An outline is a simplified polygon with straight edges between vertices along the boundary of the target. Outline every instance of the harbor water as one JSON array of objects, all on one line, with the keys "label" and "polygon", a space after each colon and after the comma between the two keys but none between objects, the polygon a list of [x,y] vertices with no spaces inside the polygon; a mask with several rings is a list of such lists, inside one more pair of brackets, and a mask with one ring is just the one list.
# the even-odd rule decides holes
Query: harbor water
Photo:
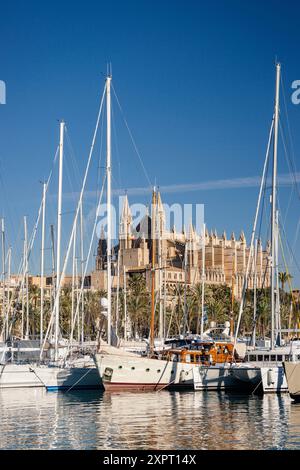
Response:
[{"label": "harbor water", "polygon": [[12,389],[0,391],[0,418],[1,422],[0,449],[118,449],[126,450],[149,449],[211,449],[300,449],[300,404],[293,403],[288,395],[251,396],[209,392],[192,392],[112,393],[101,391],[73,391],[66,393],[47,392],[43,389]]}]

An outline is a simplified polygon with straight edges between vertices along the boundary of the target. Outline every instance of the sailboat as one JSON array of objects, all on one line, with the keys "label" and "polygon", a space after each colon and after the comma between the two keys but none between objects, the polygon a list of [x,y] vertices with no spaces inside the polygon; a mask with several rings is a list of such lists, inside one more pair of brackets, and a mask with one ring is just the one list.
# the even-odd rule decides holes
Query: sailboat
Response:
[{"label": "sailboat", "polygon": [[[270,344],[265,344],[260,347],[254,346],[249,348],[245,357],[245,363],[236,364],[232,366],[232,375],[243,384],[246,384],[251,387],[252,391],[263,391],[263,393],[279,393],[288,391],[288,386],[283,366],[283,362],[287,362],[300,358],[300,340],[291,340],[289,344],[282,344],[281,335],[282,331],[280,325],[279,285],[278,278],[278,235],[279,231],[277,201],[277,157],[278,135],[279,113],[279,96],[281,65],[278,62],[276,65],[276,75],[275,102],[274,113],[270,132],[268,146],[259,198],[257,206],[247,270],[244,281],[243,294],[240,309],[237,329],[236,334],[237,336],[242,313],[244,297],[247,286],[247,280],[254,237],[262,189],[267,165],[272,133],[274,134],[273,155],[273,171],[272,186],[271,209],[271,337]],[[284,332],[289,333],[296,330],[284,330]]]},{"label": "sailboat", "polygon": [[[61,269],[61,246],[62,200],[63,166],[64,144],[64,135],[65,123],[61,120],[60,125],[59,160],[58,206],[57,213],[57,238],[56,261],[56,294],[54,306],[51,316],[46,336],[43,338],[41,329],[41,346],[40,357],[41,363],[37,366],[32,367],[34,374],[45,387],[49,390],[83,389],[92,388],[98,388],[102,385],[98,372],[90,355],[82,355],[74,360],[70,355],[69,341],[60,337],[60,327],[59,323],[60,315],[60,296],[62,276]],[[75,235],[76,223],[78,214],[82,207],[82,190],[80,196],[80,200],[77,207],[76,216],[73,225],[71,240],[73,240]],[[48,340],[49,333],[54,322],[54,337]],[[72,327],[71,338],[73,334],[73,323]],[[45,356],[48,358],[45,363]],[[67,256],[64,264],[66,265]]]},{"label": "sailboat", "polygon": [[[24,248],[23,259],[20,267],[18,284],[15,288],[12,295],[10,295],[11,284],[10,263],[11,249],[9,250],[8,267],[8,278],[6,278],[5,251],[5,229],[4,218],[1,222],[2,267],[2,308],[3,320],[0,345],[0,389],[14,388],[43,387],[43,383],[39,379],[33,372],[30,365],[31,362],[38,360],[40,348],[39,340],[29,338],[28,280],[28,259],[34,239],[33,236],[29,244],[27,240],[27,218],[24,216]],[[14,316],[14,312],[18,303],[20,294],[22,297],[22,317],[21,336],[17,338],[11,335],[12,320]],[[26,319],[24,313],[24,297],[26,297]],[[26,328],[23,327],[26,322]],[[23,294],[26,290],[26,295]]]}]

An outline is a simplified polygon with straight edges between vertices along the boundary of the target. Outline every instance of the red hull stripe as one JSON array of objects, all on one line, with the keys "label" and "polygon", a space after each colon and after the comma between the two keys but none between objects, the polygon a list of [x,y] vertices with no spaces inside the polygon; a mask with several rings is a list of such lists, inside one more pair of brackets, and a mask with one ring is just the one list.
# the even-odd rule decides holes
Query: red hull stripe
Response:
[{"label": "red hull stripe", "polygon": [[194,385],[185,383],[177,384],[159,383],[121,383],[107,382],[103,381],[103,383],[105,390],[109,391],[118,390],[139,390],[143,391],[146,390],[153,391],[158,390],[162,388],[167,388],[168,386],[172,387],[172,385],[176,387],[176,386],[187,387],[189,388]]}]

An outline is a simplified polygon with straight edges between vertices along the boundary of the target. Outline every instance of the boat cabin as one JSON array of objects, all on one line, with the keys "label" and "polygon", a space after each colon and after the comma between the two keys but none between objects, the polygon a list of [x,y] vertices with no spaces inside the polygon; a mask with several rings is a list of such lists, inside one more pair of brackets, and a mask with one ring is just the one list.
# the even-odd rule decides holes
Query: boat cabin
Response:
[{"label": "boat cabin", "polygon": [[218,343],[208,342],[195,345],[191,349],[186,348],[180,349],[172,349],[168,350],[163,353],[163,359],[173,362],[189,363],[193,364],[212,365],[219,363],[233,362],[233,344],[229,343]]},{"label": "boat cabin", "polygon": [[248,353],[247,353],[245,357],[245,362],[261,362],[276,363],[289,362],[294,360],[299,361],[300,359],[300,350],[298,354],[287,354],[283,352],[279,352],[271,351],[272,352],[264,351],[252,351]]}]

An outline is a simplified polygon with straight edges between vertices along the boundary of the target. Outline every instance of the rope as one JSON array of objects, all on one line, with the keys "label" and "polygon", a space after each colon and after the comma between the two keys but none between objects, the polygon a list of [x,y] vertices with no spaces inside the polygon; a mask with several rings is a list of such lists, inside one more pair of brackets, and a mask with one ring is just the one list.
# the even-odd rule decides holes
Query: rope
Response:
[{"label": "rope", "polygon": [[[95,233],[97,225],[97,221],[99,213],[99,210],[104,190],[105,180],[106,182],[106,178],[105,176],[103,183],[102,189],[100,194],[98,203],[96,211],[93,229],[91,238],[88,252],[86,260],[84,272],[81,281],[81,283],[79,295],[77,302],[76,309],[71,330],[70,338],[72,339],[79,309],[83,293],[85,276],[86,276],[88,265],[92,249],[94,238]],[[68,353],[72,345],[71,340],[70,340],[68,345],[67,352]]]},{"label": "rope", "polygon": [[251,394],[253,395],[257,389],[262,383],[263,382],[263,378],[264,378],[268,371],[266,371],[264,375],[263,375],[261,380],[254,389]]},{"label": "rope", "polygon": [[77,224],[78,217],[80,208],[82,201],[87,179],[89,169],[95,144],[99,123],[102,112],[103,103],[106,90],[106,83],[105,85],[101,99],[94,132],[86,166],[82,185],[74,219],[70,238],[68,246],[66,255],[64,261],[62,272],[60,278],[60,282],[56,293],[55,300],[51,314],[47,330],[44,338],[44,342],[41,349],[40,360],[42,357],[43,351],[50,332],[51,327],[54,320],[54,315],[57,309],[59,300],[60,293],[62,286],[69,257],[72,245]]},{"label": "rope", "polygon": [[[22,278],[19,282],[19,284],[11,297],[7,310],[7,315],[3,324],[2,328],[1,335],[3,335],[5,330],[6,324],[8,324],[8,316],[12,305],[14,301],[19,302],[22,290],[24,289],[25,276],[25,272],[24,267],[25,261],[26,260],[22,259],[19,266],[17,277],[21,276],[21,271],[23,270]],[[42,213],[43,199],[39,208],[39,209],[35,224],[29,241],[27,259],[28,264],[31,255],[40,219]],[[46,183],[46,191],[47,193],[51,179],[55,164],[57,159],[59,147],[57,147],[52,166],[51,170]],[[13,320],[15,319],[15,315],[12,315],[8,331],[8,336],[10,335],[13,325]],[[16,309],[14,309],[14,313],[16,314]]]},{"label": "rope", "polygon": [[123,111],[120,103],[113,85],[111,85],[114,94],[118,105],[122,116],[126,127],[133,145],[135,151],[138,157],[145,176],[150,187],[152,187],[152,184],[149,177],[144,164],[141,156],[139,152],[136,144],[131,131],[128,124]]},{"label": "rope", "polygon": [[87,372],[74,383],[70,388],[66,390],[66,394],[67,393],[71,390],[86,376],[92,369],[93,368],[89,368]]}]

